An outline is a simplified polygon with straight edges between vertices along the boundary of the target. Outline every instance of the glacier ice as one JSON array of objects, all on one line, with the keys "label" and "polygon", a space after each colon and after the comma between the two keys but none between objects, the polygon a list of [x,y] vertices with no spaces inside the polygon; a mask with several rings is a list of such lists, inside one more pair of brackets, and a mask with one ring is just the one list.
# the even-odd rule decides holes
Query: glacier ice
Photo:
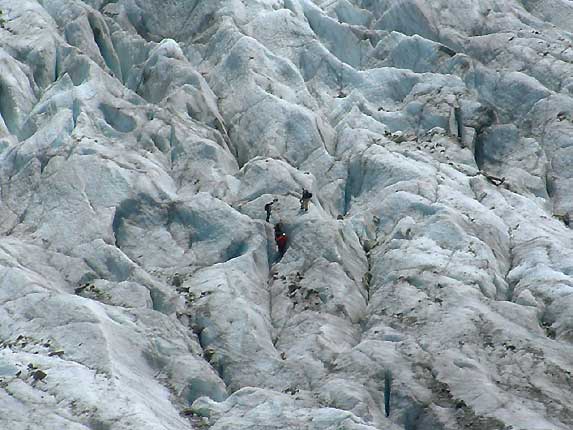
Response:
[{"label": "glacier ice", "polygon": [[[0,0],[4,23],[0,33],[0,428],[81,430],[270,429],[566,430],[573,427],[572,360],[573,208],[573,6],[567,0],[376,0],[115,0]],[[276,250],[272,224],[281,223],[290,240],[283,257]],[[299,199],[303,187],[314,193],[309,212],[301,212]],[[263,206],[276,198],[269,224]]]}]

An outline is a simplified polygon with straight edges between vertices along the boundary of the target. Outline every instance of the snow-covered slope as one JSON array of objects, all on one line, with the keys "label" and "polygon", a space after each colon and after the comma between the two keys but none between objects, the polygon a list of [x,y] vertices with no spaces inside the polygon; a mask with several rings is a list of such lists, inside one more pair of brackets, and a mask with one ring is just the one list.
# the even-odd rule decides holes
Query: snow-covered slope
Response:
[{"label": "snow-covered slope", "polygon": [[[0,428],[15,430],[349,429],[428,430],[565,430],[573,428],[573,234],[567,225],[573,210],[573,2],[561,0],[0,0],[3,22],[0,39]],[[290,243],[282,259],[275,249],[273,223],[282,222]],[[301,213],[299,199],[303,186],[314,194],[309,211]],[[269,224],[262,207],[277,197]]]}]

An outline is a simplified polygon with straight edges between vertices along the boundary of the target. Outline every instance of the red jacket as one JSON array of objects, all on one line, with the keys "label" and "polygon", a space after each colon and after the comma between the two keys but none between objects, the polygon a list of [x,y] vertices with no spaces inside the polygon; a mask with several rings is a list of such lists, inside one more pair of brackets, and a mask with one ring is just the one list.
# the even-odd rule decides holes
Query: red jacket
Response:
[{"label": "red jacket", "polygon": [[282,234],[276,237],[276,241],[279,251],[281,251],[281,252],[285,250],[287,243],[287,237],[285,233],[282,233]]}]

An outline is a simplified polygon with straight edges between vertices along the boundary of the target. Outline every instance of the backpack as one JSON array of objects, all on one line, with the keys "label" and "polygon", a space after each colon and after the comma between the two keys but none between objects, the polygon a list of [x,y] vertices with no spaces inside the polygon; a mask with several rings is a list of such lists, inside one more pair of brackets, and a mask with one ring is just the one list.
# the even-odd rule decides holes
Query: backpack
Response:
[{"label": "backpack", "polygon": [[312,198],[312,193],[308,192],[310,191],[304,190],[303,193],[302,198],[304,199],[308,199]]},{"label": "backpack", "polygon": [[272,202],[270,203],[265,204],[264,208],[266,212],[270,212],[271,210],[272,204],[273,204]]}]

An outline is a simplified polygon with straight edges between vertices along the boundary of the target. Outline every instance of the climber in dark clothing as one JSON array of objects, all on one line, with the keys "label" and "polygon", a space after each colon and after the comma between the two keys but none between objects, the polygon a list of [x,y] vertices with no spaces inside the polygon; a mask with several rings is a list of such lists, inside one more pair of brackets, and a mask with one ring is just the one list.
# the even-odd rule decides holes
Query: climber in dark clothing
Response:
[{"label": "climber in dark clothing", "polygon": [[301,206],[301,210],[308,211],[308,207],[310,200],[312,197],[312,193],[311,193],[303,187],[302,196],[300,200]]},{"label": "climber in dark clothing", "polygon": [[266,222],[269,222],[270,220],[271,213],[272,209],[272,205],[278,201],[279,200],[275,198],[273,201],[266,204],[265,204],[264,208],[266,213]]}]

